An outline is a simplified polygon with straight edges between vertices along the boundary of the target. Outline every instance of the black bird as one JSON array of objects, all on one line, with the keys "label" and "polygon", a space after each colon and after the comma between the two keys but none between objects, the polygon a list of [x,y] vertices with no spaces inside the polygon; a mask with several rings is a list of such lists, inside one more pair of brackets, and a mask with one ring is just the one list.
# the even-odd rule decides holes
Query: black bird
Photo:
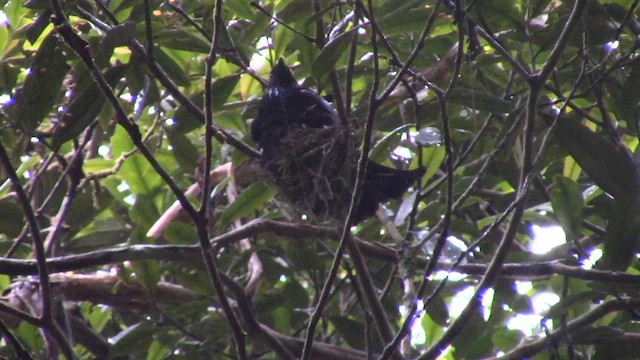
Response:
[{"label": "black bird", "polygon": [[[347,212],[351,196],[352,186],[355,179],[358,152],[353,133],[350,129],[340,124],[338,116],[332,105],[315,92],[298,84],[288,66],[280,59],[272,70],[267,91],[259,103],[257,115],[251,125],[251,137],[262,151],[261,165],[294,207],[304,212],[311,210],[316,216],[343,219]],[[401,197],[412,184],[424,175],[426,169],[404,170],[395,169],[368,160],[361,198],[353,218],[352,225],[356,225],[366,218],[375,214],[379,204]]]}]

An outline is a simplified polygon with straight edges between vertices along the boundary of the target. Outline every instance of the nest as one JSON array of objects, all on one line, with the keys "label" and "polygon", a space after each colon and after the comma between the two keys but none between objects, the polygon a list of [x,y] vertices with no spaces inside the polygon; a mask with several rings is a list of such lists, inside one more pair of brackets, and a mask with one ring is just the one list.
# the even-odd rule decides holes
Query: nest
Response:
[{"label": "nest", "polygon": [[332,219],[342,219],[347,214],[351,198],[351,190],[355,175],[357,159],[354,137],[350,129],[338,126],[319,128],[312,128],[301,125],[297,125],[288,131],[287,135],[280,140],[262,160],[262,166],[296,213],[315,216],[314,220],[325,221]]}]

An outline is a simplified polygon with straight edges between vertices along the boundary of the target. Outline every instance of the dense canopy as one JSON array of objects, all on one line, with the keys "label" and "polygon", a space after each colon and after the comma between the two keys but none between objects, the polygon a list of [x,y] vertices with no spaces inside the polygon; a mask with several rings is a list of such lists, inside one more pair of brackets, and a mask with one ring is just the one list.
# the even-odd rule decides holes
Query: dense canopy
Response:
[{"label": "dense canopy", "polygon": [[[508,359],[634,359],[640,351],[639,323],[640,167],[638,160],[640,81],[638,1],[387,0],[139,1],[0,0],[0,285],[5,294],[0,301],[0,356],[11,358],[145,358],[364,359],[368,358],[473,359],[502,357]],[[358,165],[345,204],[344,219],[322,219],[293,207],[259,164],[262,155],[250,132],[273,65],[281,58],[300,85],[325,97],[340,122],[353,131]],[[367,159],[394,169],[425,169],[424,174],[401,198],[388,201],[372,216],[350,228],[348,205],[361,199]]]}]

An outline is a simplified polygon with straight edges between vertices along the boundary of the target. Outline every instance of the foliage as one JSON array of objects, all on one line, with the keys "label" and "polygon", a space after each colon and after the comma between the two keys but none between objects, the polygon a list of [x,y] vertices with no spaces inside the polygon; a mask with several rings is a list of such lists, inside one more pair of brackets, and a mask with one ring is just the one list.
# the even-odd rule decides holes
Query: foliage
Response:
[{"label": "foliage", "polygon": [[[1,356],[88,358],[345,358],[388,357],[469,359],[484,358],[636,358],[638,346],[640,211],[640,168],[637,158],[640,61],[636,58],[640,25],[634,0],[516,1],[355,0],[193,1],[3,1],[5,21],[0,28],[0,252],[0,285],[6,292],[0,307]],[[428,169],[423,179],[400,200],[385,205],[385,212],[344,233],[340,222],[319,223],[294,215],[259,169],[248,130],[273,63],[282,56],[303,85],[331,98],[340,115],[352,122],[366,155],[388,166]],[[533,226],[563,228],[567,242],[542,255],[532,252]],[[521,332],[523,317],[536,319]]]}]

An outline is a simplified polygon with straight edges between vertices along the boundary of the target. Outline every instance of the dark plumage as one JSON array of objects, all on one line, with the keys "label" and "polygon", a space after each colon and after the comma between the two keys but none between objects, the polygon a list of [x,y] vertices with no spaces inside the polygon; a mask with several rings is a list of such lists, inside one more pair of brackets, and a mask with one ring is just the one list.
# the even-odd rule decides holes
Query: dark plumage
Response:
[{"label": "dark plumage", "polygon": [[[351,129],[342,126],[333,107],[315,92],[299,85],[287,66],[281,58],[272,70],[268,89],[260,102],[257,115],[251,125],[252,138],[262,151],[261,165],[283,194],[298,210],[306,211],[311,210],[315,215],[340,219],[346,215],[351,197],[351,190],[355,177],[358,152]],[[359,223],[369,216],[374,215],[379,205],[393,198],[400,198],[412,184],[423,176],[426,169],[400,170],[369,161],[360,202],[355,212],[352,225]]]}]

